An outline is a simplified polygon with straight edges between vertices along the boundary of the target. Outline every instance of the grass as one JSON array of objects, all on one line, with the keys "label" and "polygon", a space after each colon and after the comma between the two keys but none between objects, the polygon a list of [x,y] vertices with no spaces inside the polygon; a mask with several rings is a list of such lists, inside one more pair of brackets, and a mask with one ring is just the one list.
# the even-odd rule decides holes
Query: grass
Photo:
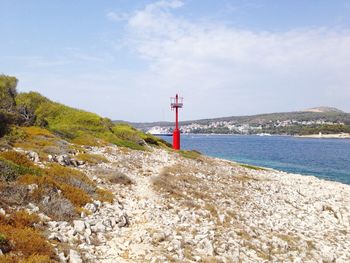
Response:
[{"label": "grass", "polygon": [[82,153],[78,155],[77,154],[76,159],[87,162],[88,163],[94,165],[102,163],[108,163],[109,161],[102,155],[92,154],[86,153]]},{"label": "grass", "polygon": [[35,214],[30,214],[26,211],[22,209],[11,214],[9,218],[7,219],[8,223],[9,224],[16,227],[34,227],[34,225],[40,222],[40,217]]},{"label": "grass", "polygon": [[266,171],[266,169],[261,167],[251,165],[245,164],[238,164],[239,166],[249,169],[256,170],[260,171],[258,170],[262,170]]},{"label": "grass", "polygon": [[206,193],[203,187],[199,192],[198,185],[200,184],[200,180],[196,177],[189,174],[191,170],[189,169],[172,166],[173,167],[168,167],[161,172],[158,176],[153,179],[153,187],[158,191],[165,193],[169,196],[176,199],[182,199],[184,204],[190,204],[187,202],[193,198],[199,198],[203,199],[207,197]]},{"label": "grass", "polygon": [[21,166],[29,168],[34,168],[35,166],[27,157],[25,154],[14,151],[5,151],[7,152],[2,152],[0,153],[0,157],[1,157],[18,165]]},{"label": "grass", "polygon": [[19,127],[17,126],[12,128],[10,133],[7,136],[7,138],[13,146],[21,148],[27,150],[36,151],[39,155],[40,159],[46,159],[48,154],[58,154],[66,152],[70,149],[68,143],[63,140],[46,129],[38,127]]},{"label": "grass", "polygon": [[201,156],[201,153],[195,150],[179,150],[178,153],[183,157],[191,159],[199,160]]}]

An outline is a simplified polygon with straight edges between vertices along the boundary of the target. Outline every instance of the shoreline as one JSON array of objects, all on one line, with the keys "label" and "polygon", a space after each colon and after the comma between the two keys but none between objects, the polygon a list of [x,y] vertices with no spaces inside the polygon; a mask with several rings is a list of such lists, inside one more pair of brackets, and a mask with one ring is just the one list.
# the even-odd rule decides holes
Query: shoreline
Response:
[{"label": "shoreline", "polygon": [[[48,218],[46,223],[49,238],[72,248],[68,256],[64,250],[57,251],[58,255],[66,262],[76,257],[81,260],[76,262],[175,262],[342,262],[350,262],[350,210],[347,206],[350,202],[350,185],[318,178],[312,175],[305,175],[290,173],[268,168],[245,165],[234,161],[202,155],[184,157],[179,152],[151,147],[146,151],[132,150],[111,145],[102,147],[91,146],[85,149],[87,154],[104,156],[106,160],[100,163],[82,165],[76,168],[85,174],[99,187],[108,191],[114,195],[115,203],[94,201],[85,205],[80,217],[73,221],[53,221]],[[117,178],[124,178],[128,184],[118,181]]]},{"label": "shoreline", "polygon": [[[150,153],[130,152],[125,156],[110,154],[104,154],[111,161],[110,168],[116,161],[119,165],[127,160],[137,163],[143,162],[141,167],[124,166],[125,172],[136,184],[129,189],[120,189],[124,196],[121,201],[130,217],[130,226],[120,235],[106,244],[110,247],[118,246],[128,240],[142,235],[142,243],[131,241],[129,252],[130,261],[136,261],[144,256],[142,251],[149,248],[150,258],[146,258],[147,262],[155,258],[164,260],[164,250],[174,260],[182,261],[193,258],[188,262],[210,259],[224,260],[227,256],[235,261],[258,262],[266,260],[278,262],[312,261],[319,262],[326,261],[349,262],[350,240],[348,236],[350,229],[350,212],[347,207],[350,200],[350,186],[342,183],[321,179],[312,175],[305,175],[290,173],[268,168],[261,170],[252,169],[233,161],[203,155],[195,159],[181,158],[175,153],[155,149]],[[108,255],[115,259],[119,259],[112,250]],[[149,229],[153,229],[148,240]],[[96,153],[101,153],[101,149],[96,149]],[[98,248],[102,255],[104,249]],[[182,242],[189,244],[183,247]]]},{"label": "shoreline", "polygon": [[318,134],[304,135],[300,135],[294,136],[297,138],[307,138],[324,139],[350,139],[350,134],[346,133],[339,133],[337,134]]},{"label": "shoreline", "polygon": [[[350,139],[350,134],[343,133],[337,134],[322,134],[321,136],[318,134],[304,135],[300,135],[280,134],[270,134],[266,135],[252,134],[229,134],[209,133],[183,133],[180,135],[191,136],[246,136],[267,137],[284,137],[305,138],[326,139]],[[169,134],[164,135],[160,134],[156,134],[153,136],[166,137],[170,137],[173,135]]]}]

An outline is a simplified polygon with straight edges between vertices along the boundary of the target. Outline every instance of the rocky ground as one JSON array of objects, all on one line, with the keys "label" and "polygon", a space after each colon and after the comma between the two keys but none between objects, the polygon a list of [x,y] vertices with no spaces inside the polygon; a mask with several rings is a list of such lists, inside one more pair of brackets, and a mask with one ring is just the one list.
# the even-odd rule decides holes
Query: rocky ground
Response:
[{"label": "rocky ground", "polygon": [[182,157],[178,154],[159,149],[153,149],[148,152],[135,151],[114,147],[90,148],[90,153],[103,154],[110,162],[97,165],[81,167],[100,187],[110,189],[116,195],[116,202],[112,204],[97,202],[87,205],[79,220],[71,223],[48,221],[48,235],[52,242],[69,245],[72,249],[59,253],[62,262],[350,262],[350,187],[339,183],[320,180],[314,177],[297,175],[251,167],[246,168],[232,162],[200,156],[192,159]]}]

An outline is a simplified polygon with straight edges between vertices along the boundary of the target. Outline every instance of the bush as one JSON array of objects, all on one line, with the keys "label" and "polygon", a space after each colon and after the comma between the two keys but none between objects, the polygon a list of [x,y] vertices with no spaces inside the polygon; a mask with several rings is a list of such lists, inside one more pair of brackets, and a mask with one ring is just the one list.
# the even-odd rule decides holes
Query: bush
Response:
[{"label": "bush", "polygon": [[124,124],[119,123],[119,124],[114,125],[112,129],[113,133],[119,138],[123,140],[127,140],[135,142],[139,141],[141,139],[141,135],[142,133],[138,131],[130,125]]},{"label": "bush", "polygon": [[18,227],[33,227],[35,223],[36,224],[40,222],[40,218],[35,214],[30,214],[26,211],[24,210],[20,210],[11,214],[9,218],[8,219],[8,223],[13,226]]},{"label": "bush", "polygon": [[0,232],[5,234],[8,239],[12,249],[11,252],[21,257],[26,258],[35,255],[40,255],[50,257],[54,256],[53,250],[51,246],[38,230],[33,229],[29,227],[20,228],[9,225],[0,225]]},{"label": "bush", "polygon": [[[9,245],[9,240],[7,238],[5,234],[0,233],[0,249],[2,252],[3,253],[7,253],[12,250],[10,243]],[[0,261],[1,263],[1,258]]]},{"label": "bush", "polygon": [[129,185],[133,184],[133,182],[129,177],[122,173],[116,172],[115,173],[111,173],[106,175],[106,179],[111,183],[116,184]]},{"label": "bush", "polygon": [[64,184],[60,184],[59,187],[62,191],[64,196],[69,200],[76,206],[80,207],[85,205],[86,204],[91,202],[92,201],[90,196],[84,191],[76,187],[66,184],[62,183]]},{"label": "bush", "polygon": [[38,175],[40,174],[40,170],[34,168],[30,168],[20,165],[18,165],[12,162],[1,157],[0,158],[0,180],[7,181],[12,181],[16,180],[19,176],[26,174],[33,174]]},{"label": "bush", "polygon": [[73,186],[78,188],[84,191],[90,195],[94,193],[96,189],[96,185],[85,175],[79,171],[66,167],[56,164],[52,164],[48,170],[46,171],[48,175],[58,182],[59,182]]},{"label": "bush", "polygon": [[28,203],[30,199],[29,198],[28,190],[26,186],[21,185],[14,183],[7,183],[5,184],[0,184],[0,206],[5,206],[5,205],[9,206],[14,205],[24,205]]},{"label": "bush", "polygon": [[30,168],[34,168],[35,167],[33,163],[33,162],[30,161],[25,154],[14,151],[6,151],[8,152],[4,152],[0,153],[0,157],[2,157],[18,165]]},{"label": "bush", "polygon": [[0,245],[1,245],[7,242],[6,236],[5,235],[0,233]]},{"label": "bush", "polygon": [[114,199],[114,194],[108,190],[103,189],[99,188],[96,191],[97,195],[99,196],[96,198],[102,202],[106,202],[113,203]]},{"label": "bush", "polygon": [[38,188],[33,191],[33,192],[27,199],[34,203],[46,214],[52,218],[56,220],[69,220],[73,218],[76,214],[75,208],[70,201],[61,194],[58,193],[57,189],[52,184],[54,183],[49,183],[50,178],[42,177],[39,182],[37,177],[29,176],[25,176],[20,178],[20,183],[30,184],[34,183],[38,183]]},{"label": "bush", "polygon": [[[83,206],[92,201],[92,198],[98,198],[103,200],[112,202],[113,198],[113,195],[107,191],[99,190],[93,182],[84,174],[76,170],[55,164],[52,164],[48,169],[44,170],[45,174],[41,177],[30,175],[22,176],[18,181],[23,184],[38,184],[38,189],[34,191],[32,198],[39,202],[43,195],[46,195],[48,190],[57,191],[58,188],[62,193],[63,197],[73,204],[77,208]],[[63,202],[55,205],[60,206],[63,209],[69,209],[68,214],[70,214],[71,210],[66,203],[65,203],[57,198],[51,202]],[[63,213],[61,211],[57,214]]]},{"label": "bush", "polygon": [[12,111],[15,107],[15,98],[17,94],[16,88],[18,80],[14,77],[4,75],[0,75],[0,109],[7,111]]},{"label": "bush", "polygon": [[[5,253],[12,252],[0,258],[0,262],[33,262],[36,258],[41,260],[44,258],[49,259],[54,257],[54,252],[51,245],[39,231],[33,228],[34,224],[38,223],[40,220],[37,215],[27,213],[25,210],[20,210],[15,212],[8,217],[0,217],[0,249]],[[32,261],[26,261],[31,259]]]},{"label": "bush", "polygon": [[[76,211],[74,207],[70,201],[66,198],[56,193],[52,193],[48,195],[45,197],[49,197],[46,203],[40,202],[39,204],[39,208],[46,214],[52,218],[56,220],[66,220],[64,221],[70,220],[76,216]],[[41,199],[46,196],[41,194]]]}]

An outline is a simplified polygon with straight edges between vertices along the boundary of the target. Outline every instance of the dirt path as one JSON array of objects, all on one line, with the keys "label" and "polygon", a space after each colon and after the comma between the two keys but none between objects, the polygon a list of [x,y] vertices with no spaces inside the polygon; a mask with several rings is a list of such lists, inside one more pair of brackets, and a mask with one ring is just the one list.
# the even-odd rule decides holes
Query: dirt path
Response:
[{"label": "dirt path", "polygon": [[146,176],[142,175],[142,170],[132,173],[128,173],[128,177],[135,183],[130,188],[126,189],[119,186],[114,186],[114,191],[122,204],[129,217],[130,223],[129,227],[120,229],[118,233],[112,233],[104,246],[99,247],[99,253],[101,256],[99,262],[150,262],[155,261],[158,254],[164,261],[164,252],[161,247],[156,246],[156,241],[163,238],[158,232],[162,232],[166,218],[163,216],[166,209],[162,203],[162,200],[156,192],[152,188],[152,181],[163,169],[163,165],[157,165],[153,170],[152,175]]}]

